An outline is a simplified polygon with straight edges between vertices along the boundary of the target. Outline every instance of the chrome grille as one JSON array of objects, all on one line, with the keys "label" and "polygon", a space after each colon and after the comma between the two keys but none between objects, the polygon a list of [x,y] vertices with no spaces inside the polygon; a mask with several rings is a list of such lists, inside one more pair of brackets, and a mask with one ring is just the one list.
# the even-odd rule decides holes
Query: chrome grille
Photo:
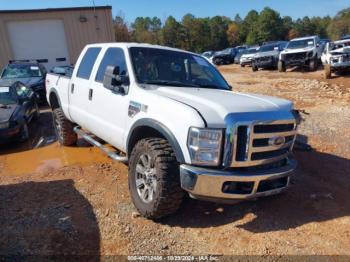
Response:
[{"label": "chrome grille", "polygon": [[236,129],[234,133],[234,151],[231,166],[236,167],[240,167],[255,166],[275,162],[280,160],[286,158],[292,149],[295,139],[297,126],[295,121],[291,120],[281,120],[277,121],[252,123],[239,123],[236,125]]}]

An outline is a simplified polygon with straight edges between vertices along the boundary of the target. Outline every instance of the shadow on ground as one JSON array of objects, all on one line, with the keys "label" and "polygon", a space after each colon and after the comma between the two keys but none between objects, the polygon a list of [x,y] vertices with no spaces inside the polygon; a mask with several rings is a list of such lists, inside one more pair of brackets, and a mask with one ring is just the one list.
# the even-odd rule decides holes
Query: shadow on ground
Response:
[{"label": "shadow on ground", "polygon": [[164,219],[160,222],[173,226],[201,228],[214,227],[234,222],[240,220],[248,214],[253,214],[253,219],[243,224],[237,226],[251,232],[258,233],[285,230],[298,227],[313,222],[326,221],[346,216],[350,216],[350,160],[321,152],[314,151],[304,152],[298,151],[295,158],[299,161],[299,166],[292,180],[290,189],[285,194],[260,199],[255,201],[243,202],[233,205],[226,205],[202,202],[191,200],[186,201],[181,209],[177,214]]},{"label": "shadow on ground", "polygon": [[14,255],[77,255],[79,254],[91,256],[89,260],[95,261],[99,261],[100,240],[99,227],[92,207],[88,201],[75,188],[72,180],[62,180],[38,183],[32,182],[0,186],[0,255],[5,255],[9,256]]}]

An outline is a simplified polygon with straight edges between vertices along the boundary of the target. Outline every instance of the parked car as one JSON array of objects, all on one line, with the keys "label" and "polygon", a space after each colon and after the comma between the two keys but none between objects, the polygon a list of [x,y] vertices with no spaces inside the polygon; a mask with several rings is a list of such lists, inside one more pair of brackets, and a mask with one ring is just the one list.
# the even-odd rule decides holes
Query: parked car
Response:
[{"label": "parked car", "polygon": [[39,63],[35,61],[17,61],[13,60],[3,70],[1,75],[1,79],[7,80],[11,82],[15,82],[20,81],[25,85],[30,88],[36,93],[37,93],[42,101],[45,101],[46,99],[45,81],[46,71],[45,67]]},{"label": "parked car", "polygon": [[[53,111],[54,124],[61,144],[67,146],[75,144],[77,140],[77,134],[102,150],[115,160],[128,163],[128,177],[130,193],[133,202],[141,215],[154,219],[171,214],[178,209],[186,192],[194,198],[215,201],[233,201],[249,199],[280,193],[286,189],[296,165],[291,153],[296,134],[298,116],[291,101],[265,96],[232,92],[231,88],[217,69],[200,55],[172,48],[132,43],[109,43],[89,45],[84,48],[78,60],[71,77],[48,73],[46,78],[47,98]],[[96,140],[103,140],[117,149],[113,152]]]},{"label": "parked car", "polygon": [[280,54],[278,66],[278,70],[281,72],[285,72],[287,68],[298,66],[306,67],[310,70],[313,71],[317,70],[318,66],[318,61],[320,60],[322,53],[322,47],[319,43],[319,36],[308,36],[310,37],[297,38],[290,41],[285,50],[283,50]]},{"label": "parked car", "polygon": [[37,102],[37,96],[32,89],[26,86],[22,83],[18,81],[15,82],[7,80],[0,80],[0,143],[10,142],[16,140],[23,141],[29,138],[29,123],[34,119],[39,118],[40,114]]},{"label": "parked car", "polygon": [[234,61],[235,55],[236,55],[238,51],[234,48],[228,48],[222,51],[214,53],[216,54],[212,57],[212,60],[215,65],[219,65],[232,64]]},{"label": "parked car", "polygon": [[249,65],[250,67],[253,58],[257,53],[259,51],[259,47],[255,47],[247,49],[245,53],[241,55],[240,62],[241,67],[246,67],[244,66]]},{"label": "parked car", "polygon": [[201,55],[207,58],[213,57],[212,56],[216,53],[213,51],[207,51],[201,54]]},{"label": "parked car", "polygon": [[348,40],[341,40],[329,43],[327,43],[321,58],[322,62],[324,66],[325,78],[328,79],[332,77],[332,73],[334,72],[349,71],[350,69],[350,39],[346,39]]},{"label": "parked car", "polygon": [[247,52],[247,49],[242,49],[240,50],[239,50],[234,59],[234,64],[240,64],[240,60],[241,56]]},{"label": "parked car", "polygon": [[350,39],[350,35],[345,35],[340,39],[342,40],[346,40]]},{"label": "parked car", "polygon": [[287,41],[283,41],[277,42],[276,40],[276,42],[269,44],[268,44],[261,46],[259,50],[252,60],[252,71],[256,71],[260,68],[266,69],[267,68],[273,69],[277,69],[279,57],[280,52],[283,51],[288,43]]}]

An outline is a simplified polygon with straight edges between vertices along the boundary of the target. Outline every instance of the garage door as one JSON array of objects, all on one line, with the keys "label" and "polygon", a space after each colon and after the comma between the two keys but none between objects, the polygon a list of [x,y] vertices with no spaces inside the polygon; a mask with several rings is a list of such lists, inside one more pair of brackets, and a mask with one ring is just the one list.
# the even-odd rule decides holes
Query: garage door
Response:
[{"label": "garage door", "polygon": [[36,20],[34,21],[12,22],[7,22],[7,28],[13,55],[15,60],[40,60],[47,69],[51,69],[53,66],[60,65],[66,65],[70,64],[64,28],[62,20]]}]

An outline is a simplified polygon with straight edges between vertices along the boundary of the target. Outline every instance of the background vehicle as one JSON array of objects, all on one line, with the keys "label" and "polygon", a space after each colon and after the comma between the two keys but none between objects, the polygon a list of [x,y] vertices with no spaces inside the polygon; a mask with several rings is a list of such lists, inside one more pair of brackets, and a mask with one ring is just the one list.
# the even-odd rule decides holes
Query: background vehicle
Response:
[{"label": "background vehicle", "polygon": [[74,67],[70,66],[57,66],[53,67],[50,71],[50,73],[58,74],[61,75],[71,77],[74,69]]},{"label": "background vehicle", "polygon": [[252,60],[252,71],[256,71],[260,68],[267,68],[276,69],[278,65],[279,55],[282,50],[284,50],[288,42],[284,41],[280,41],[282,42],[276,42],[269,44],[268,44],[261,46],[259,50]]},{"label": "background vehicle", "polygon": [[30,122],[34,119],[39,118],[40,112],[37,103],[37,97],[31,88],[27,87],[19,81],[14,82],[6,80],[0,80],[0,143],[11,142],[9,141],[18,140],[23,141],[29,138],[29,134],[28,127]]},{"label": "background vehicle", "polygon": [[207,51],[201,54],[201,55],[207,58],[213,57],[212,56],[216,53],[213,51]]},{"label": "background vehicle", "polygon": [[42,101],[46,101],[46,93],[45,86],[44,82],[46,74],[47,73],[45,67],[39,63],[35,61],[31,62],[21,61],[11,61],[4,69],[1,74],[1,78],[12,82],[20,81],[25,85],[30,88],[36,93],[37,93]]},{"label": "background vehicle", "polygon": [[285,72],[287,68],[297,66],[301,66],[309,68],[309,70],[313,71],[317,70],[318,66],[318,61],[320,60],[322,52],[322,47],[319,43],[319,36],[311,36],[309,37],[297,38],[290,41],[286,48],[280,54],[278,66],[278,70],[281,72]]},{"label": "background vehicle", "polygon": [[324,66],[325,78],[327,79],[331,78],[333,72],[337,72],[346,71],[350,70],[350,39],[346,39],[348,40],[341,40],[329,43],[327,43],[321,58],[322,62]]},{"label": "background vehicle", "polygon": [[230,64],[234,62],[234,58],[237,53],[237,50],[234,48],[228,48],[224,50],[219,52],[216,52],[213,56],[212,60],[215,65],[221,65]]},{"label": "background vehicle", "polygon": [[240,59],[240,63],[241,67],[245,67],[247,65],[251,65],[252,60],[254,56],[255,56],[259,49],[259,47],[252,47],[254,48],[250,48],[245,51],[244,54],[241,55]]},{"label": "background vehicle", "polygon": [[[192,53],[176,49],[146,44],[125,43],[92,44],[84,48],[77,62],[71,78],[65,76],[49,73],[46,78],[47,98],[52,109],[54,122],[60,143],[67,146],[75,144],[78,134],[94,145],[99,147],[116,161],[128,162],[130,195],[135,206],[142,215],[149,218],[158,218],[175,212],[180,205],[186,191],[194,198],[216,201],[227,201],[249,199],[279,193],[286,189],[296,164],[290,155],[296,134],[296,114],[290,101],[271,97],[233,92],[218,70],[203,57]],[[89,132],[116,148],[117,152],[112,152],[98,142]]]}]

